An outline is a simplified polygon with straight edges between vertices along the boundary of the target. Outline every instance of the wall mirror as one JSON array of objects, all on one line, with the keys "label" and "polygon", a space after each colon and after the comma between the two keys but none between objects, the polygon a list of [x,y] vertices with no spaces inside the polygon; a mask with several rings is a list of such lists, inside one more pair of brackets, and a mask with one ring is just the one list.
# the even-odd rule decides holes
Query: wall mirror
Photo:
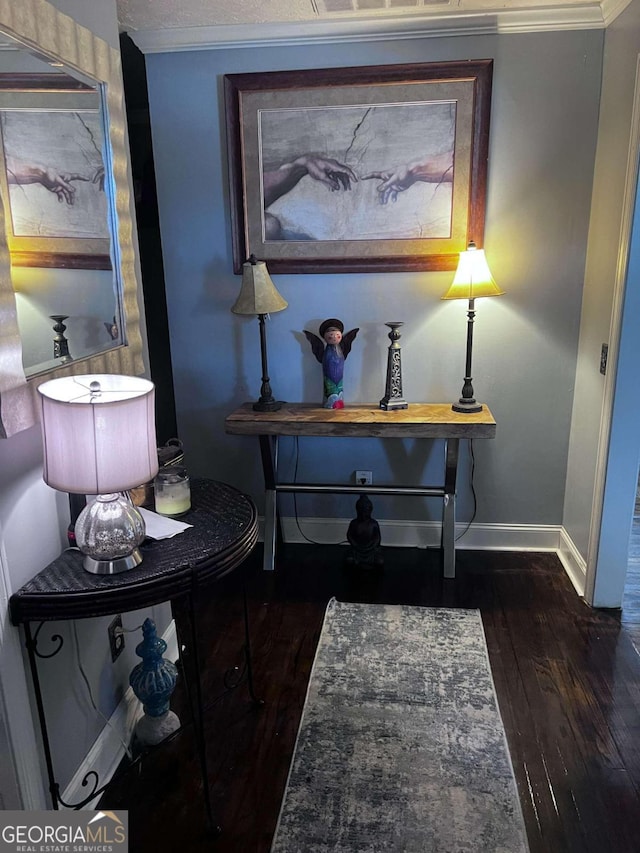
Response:
[{"label": "wall mirror", "polygon": [[139,278],[133,230],[119,52],[43,0],[21,0],[19,13],[13,0],[0,0],[0,200],[2,209],[0,237],[0,435],[7,436],[34,423],[33,391],[39,382],[54,375],[91,372],[141,374],[144,370],[140,324]]}]

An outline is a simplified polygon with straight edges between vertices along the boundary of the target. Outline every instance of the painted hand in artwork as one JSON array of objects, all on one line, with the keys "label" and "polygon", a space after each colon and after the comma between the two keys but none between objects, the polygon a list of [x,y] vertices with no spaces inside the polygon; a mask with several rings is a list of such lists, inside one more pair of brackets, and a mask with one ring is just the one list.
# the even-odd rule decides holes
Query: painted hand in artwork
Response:
[{"label": "painted hand in artwork", "polygon": [[362,176],[361,180],[377,179],[383,181],[376,187],[379,203],[384,205],[389,201],[396,202],[399,193],[404,191],[417,182],[441,183],[446,182],[451,182],[453,177],[453,152],[449,152],[423,162],[418,161],[390,169],[374,171]]},{"label": "painted hand in artwork", "polygon": [[263,176],[264,204],[265,208],[295,187],[301,179],[307,175],[323,184],[331,191],[350,190],[352,182],[357,182],[358,178],[350,167],[326,155],[316,154],[303,154],[291,162],[284,163],[276,169],[264,171]]},{"label": "painted hand in artwork", "polygon": [[95,171],[91,179],[91,181],[100,191],[104,191],[105,187],[105,169],[103,165],[100,165]]},{"label": "painted hand in artwork", "polygon": [[89,181],[89,178],[81,174],[59,172],[58,170],[35,163],[27,163],[19,161],[15,158],[7,156],[7,179],[9,184],[21,185],[38,183],[51,192],[55,194],[59,202],[64,202],[68,205],[74,205],[76,189],[71,182],[75,181]]},{"label": "painted hand in artwork", "polygon": [[334,409],[344,408],[343,385],[344,363],[360,328],[355,328],[345,334],[343,322],[334,318],[323,321],[319,329],[320,337],[306,330],[304,332],[316,358],[323,365],[323,407]]},{"label": "painted hand in artwork", "polygon": [[[263,176],[265,239],[270,240],[290,239],[286,232],[279,217],[267,211],[268,207],[281,197],[289,193],[306,175],[325,186],[332,192],[341,192],[351,190],[352,183],[357,182],[358,178],[350,167],[330,157],[320,154],[304,154],[289,162],[285,162],[277,168],[265,170]],[[307,234],[297,234],[296,239],[309,239]]]}]

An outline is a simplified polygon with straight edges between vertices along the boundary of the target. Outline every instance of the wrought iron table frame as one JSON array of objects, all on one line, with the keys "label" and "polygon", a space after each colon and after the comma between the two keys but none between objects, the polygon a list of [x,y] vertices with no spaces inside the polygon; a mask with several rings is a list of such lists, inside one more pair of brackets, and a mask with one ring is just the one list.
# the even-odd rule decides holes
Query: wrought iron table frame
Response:
[{"label": "wrought iron table frame", "polygon": [[[204,731],[204,717],[195,602],[198,594],[205,587],[228,577],[239,568],[254,548],[258,538],[257,510],[253,501],[230,486],[210,480],[195,480],[192,484],[192,509],[181,519],[192,526],[177,536],[159,541],[149,541],[143,545],[143,563],[131,571],[111,576],[94,575],[83,571],[81,554],[76,550],[66,551],[9,598],[9,611],[12,624],[23,626],[53,807],[81,808],[105,790],[109,783],[101,787],[95,770],[86,774],[83,785],[93,784],[91,792],[81,802],[72,804],[63,802],[55,773],[38,670],[37,660],[55,656],[63,645],[63,638],[55,633],[50,639],[55,645],[49,655],[38,650],[38,636],[45,622],[95,617],[131,611],[169,601],[175,621],[187,699],[194,730],[202,778],[204,802],[210,830],[217,830],[211,809]],[[244,621],[245,625],[244,650],[249,692],[254,702],[247,604],[243,586]],[[40,623],[34,632],[31,624],[36,622]]]},{"label": "wrought iron table frame", "polygon": [[[452,410],[450,404],[409,404],[407,409],[388,411],[380,409],[376,404],[347,406],[342,409],[326,409],[310,404],[284,404],[277,412],[255,412],[250,403],[245,403],[225,419],[226,433],[241,435],[253,435],[259,438],[265,486],[264,534],[264,570],[274,570],[278,526],[277,493],[328,493],[390,495],[404,495],[420,497],[440,497],[443,502],[442,545],[444,578],[455,578],[455,507],[457,471],[460,439],[495,438],[496,423],[487,406],[477,413],[459,413]],[[444,443],[444,476],[442,485],[395,485],[363,486],[331,483],[297,483],[280,481],[278,475],[278,441],[280,436],[309,436],[342,437],[442,439]]]}]

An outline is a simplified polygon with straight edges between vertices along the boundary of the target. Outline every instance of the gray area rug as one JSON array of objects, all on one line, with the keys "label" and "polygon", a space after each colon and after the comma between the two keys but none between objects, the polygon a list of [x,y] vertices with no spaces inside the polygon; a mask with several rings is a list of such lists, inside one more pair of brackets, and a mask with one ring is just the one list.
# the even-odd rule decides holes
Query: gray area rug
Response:
[{"label": "gray area rug", "polygon": [[454,853],[486,851],[493,853],[518,853],[529,850],[501,718],[498,710],[479,611],[408,606],[341,603],[334,599],[329,602],[314,664],[287,785],[271,853],[294,853],[402,851],[406,853]]}]

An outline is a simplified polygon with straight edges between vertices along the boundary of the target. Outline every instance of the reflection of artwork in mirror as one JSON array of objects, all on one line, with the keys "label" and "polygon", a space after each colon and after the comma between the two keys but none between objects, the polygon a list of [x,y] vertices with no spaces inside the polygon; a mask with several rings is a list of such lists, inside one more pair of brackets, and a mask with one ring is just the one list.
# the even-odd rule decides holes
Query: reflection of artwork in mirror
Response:
[{"label": "reflection of artwork in mirror", "polygon": [[0,75],[0,138],[3,160],[0,178],[6,205],[7,238],[13,265],[67,268],[110,269],[108,200],[106,195],[102,129],[99,94],[96,90],[73,81],[74,88],[59,88],[61,75],[54,74],[37,77],[42,88],[18,89],[10,75]]}]

